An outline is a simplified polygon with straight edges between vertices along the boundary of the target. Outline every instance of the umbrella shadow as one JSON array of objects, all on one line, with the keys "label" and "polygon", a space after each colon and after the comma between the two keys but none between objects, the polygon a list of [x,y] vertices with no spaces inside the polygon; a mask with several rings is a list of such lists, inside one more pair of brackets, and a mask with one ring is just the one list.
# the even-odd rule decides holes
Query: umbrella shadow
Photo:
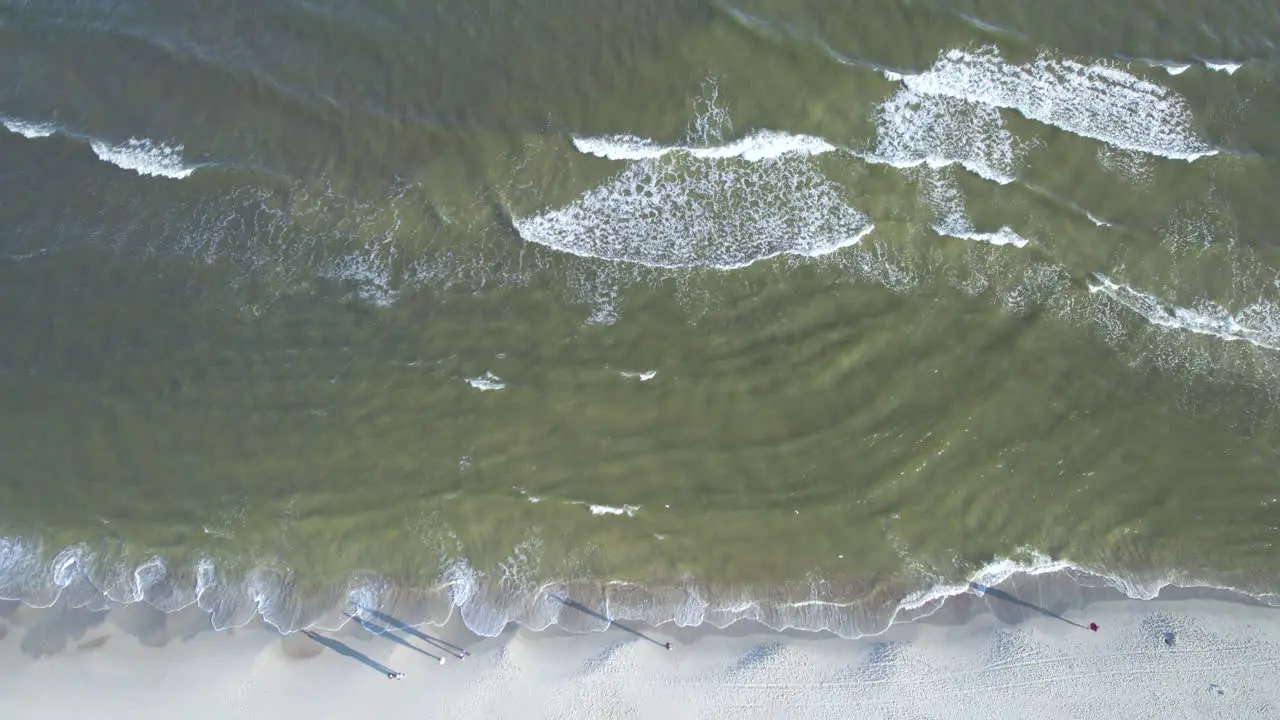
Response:
[{"label": "umbrella shadow", "polygon": [[397,672],[362,653],[335,639],[324,636],[310,630],[301,630],[305,635],[314,641],[344,656],[354,659],[386,676],[398,675]]},{"label": "umbrella shadow", "polygon": [[970,587],[983,595],[997,598],[1029,609],[1041,614],[1086,630],[1091,630],[1088,626],[1078,623],[1042,607],[1019,598],[1004,591],[974,582],[969,582]]},{"label": "umbrella shadow", "polygon": [[384,637],[401,645],[431,658],[442,664],[446,661],[443,657],[416,646],[392,632],[387,628],[360,617],[344,611],[345,616],[355,621],[366,630],[375,635]]},{"label": "umbrella shadow", "polygon": [[671,649],[671,643],[661,642],[631,627],[621,624],[599,612],[577,602],[553,593],[547,593],[548,596],[566,606],[601,620],[612,626],[637,636],[654,644],[669,650]]},{"label": "umbrella shadow", "polygon": [[388,614],[358,605],[354,606],[362,613],[366,613],[376,618],[389,626],[423,641],[443,651],[448,652],[460,659],[470,655],[468,651],[461,647],[442,639],[431,636],[414,627],[407,624]]}]

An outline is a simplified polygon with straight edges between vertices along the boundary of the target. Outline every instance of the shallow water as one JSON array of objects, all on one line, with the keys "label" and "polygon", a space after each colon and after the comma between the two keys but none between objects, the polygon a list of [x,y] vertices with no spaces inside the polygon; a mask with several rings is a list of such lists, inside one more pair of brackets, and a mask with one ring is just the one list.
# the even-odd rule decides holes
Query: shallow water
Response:
[{"label": "shallow water", "polygon": [[715,621],[747,613],[779,625],[870,632],[978,579],[1034,568],[1148,597],[1166,583],[1225,586],[1268,598],[1277,591],[1280,252],[1276,248],[1280,23],[1268,3],[1167,2],[1068,14],[1011,3],[864,3],[855,14],[823,0],[802,2],[396,3],[5,2],[0,9],[0,191],[0,385],[0,595],[48,604],[60,593],[93,605],[103,594],[175,607],[197,598],[225,624],[259,613],[282,628],[307,624],[351,598],[370,605],[406,592],[488,634],[514,618],[537,626],[556,614],[539,590],[563,586],[646,620]]}]

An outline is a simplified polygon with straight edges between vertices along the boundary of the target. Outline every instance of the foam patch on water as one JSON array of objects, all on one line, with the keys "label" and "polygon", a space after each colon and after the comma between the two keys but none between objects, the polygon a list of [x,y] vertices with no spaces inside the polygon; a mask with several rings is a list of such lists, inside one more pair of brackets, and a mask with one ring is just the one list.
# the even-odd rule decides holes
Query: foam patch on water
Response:
[{"label": "foam patch on water", "polygon": [[588,136],[576,136],[572,138],[573,144],[580,152],[608,159],[629,161],[657,159],[665,155],[678,153],[701,159],[716,159],[739,158],[752,162],[783,157],[789,155],[813,156],[837,150],[837,147],[818,137],[770,130],[763,130],[721,145],[699,146],[677,144],[663,145],[649,139],[630,135]]},{"label": "foam patch on water", "polygon": [[869,217],[847,204],[844,189],[821,174],[808,158],[787,155],[750,161],[742,157],[702,158],[686,154],[665,154],[633,162],[613,178],[564,207],[529,216],[513,218],[513,225],[524,240],[577,256],[669,269],[684,268],[739,269],[768,258],[784,255],[819,257],[856,243],[873,229]]},{"label": "foam patch on water", "polygon": [[1204,64],[1207,69],[1211,71],[1222,72],[1231,75],[1243,67],[1243,63],[1236,62],[1222,61],[1215,62],[1207,61]]},{"label": "foam patch on water", "polygon": [[1096,156],[1099,167],[1118,176],[1133,185],[1142,188],[1150,187],[1153,181],[1155,173],[1154,161],[1150,156],[1137,152],[1104,145],[1099,147]]},{"label": "foam patch on water", "polygon": [[1095,226],[1102,227],[1111,227],[1114,225],[1107,221],[1100,219],[1091,212],[1085,211],[1086,216]]},{"label": "foam patch on water", "polygon": [[1016,158],[1013,136],[1006,128],[998,108],[954,97],[923,94],[903,87],[878,107],[875,113],[877,135],[874,149],[867,159],[901,168],[925,165],[936,168],[957,164],[984,178],[1000,184],[1014,181]]},{"label": "foam patch on water", "polygon": [[60,132],[71,138],[88,143],[97,157],[120,168],[133,171],[143,176],[183,179],[191,175],[196,168],[187,166],[183,158],[184,145],[172,145],[143,138],[131,138],[121,143],[113,143],[96,139],[49,122],[30,121],[0,116],[0,124],[10,131],[29,139],[49,137]]},{"label": "foam patch on water", "polygon": [[1247,307],[1235,315],[1213,301],[1204,301],[1195,308],[1181,307],[1164,302],[1155,296],[1113,281],[1104,275],[1095,273],[1089,285],[1090,292],[1103,294],[1155,325],[1181,331],[1215,337],[1229,341],[1240,341],[1271,350],[1280,350],[1280,309],[1269,304],[1256,304]]},{"label": "foam patch on water", "polygon": [[1029,243],[1027,239],[1022,237],[1007,226],[1003,226],[994,232],[979,232],[941,225],[935,225],[934,229],[940,234],[959,239],[977,241],[999,246],[1006,245],[1017,247],[1022,247]]},{"label": "foam patch on water", "polygon": [[95,154],[101,159],[123,169],[130,170],[144,176],[163,177],[175,179],[182,179],[191,175],[195,169],[185,165],[182,154],[184,149],[182,145],[170,145],[154,142],[148,139],[131,138],[122,143],[113,145],[103,141],[93,140],[90,144]]},{"label": "foam patch on water", "polygon": [[633,371],[620,371],[619,374],[624,378],[635,379],[641,382],[646,382],[656,377],[658,373],[657,369],[639,372]]},{"label": "foam patch on water", "polygon": [[618,507],[605,505],[589,504],[587,507],[591,514],[596,515],[624,515],[628,517],[633,517],[642,508],[639,506],[629,505],[625,505]]},{"label": "foam patch on water", "polygon": [[483,375],[470,378],[466,378],[466,382],[474,388],[483,391],[492,391],[504,389],[506,385],[499,377],[490,371],[486,371]]},{"label": "foam patch on water", "polygon": [[399,293],[393,285],[390,269],[395,253],[391,252],[388,257],[379,255],[374,249],[338,258],[323,274],[331,278],[352,283],[355,289],[355,293],[361,300],[380,307],[389,307],[399,299]]},{"label": "foam patch on water", "polygon": [[[629,163],[619,173],[565,206],[512,218],[513,226],[525,241],[582,258],[608,261],[633,268],[734,270],[777,256],[821,257],[856,243],[874,228],[868,216],[848,204],[846,188],[822,175],[816,157],[840,149],[820,138],[765,129],[731,140],[732,125],[726,109],[717,105],[718,88],[708,81],[702,97],[695,99],[695,113],[683,143],[669,144],[629,135],[572,138],[579,152]],[[616,320],[616,303],[592,299],[606,322]]]},{"label": "foam patch on water", "polygon": [[1015,247],[1023,247],[1029,242],[1005,225],[994,232],[980,232],[976,230],[966,212],[962,195],[954,177],[946,170],[930,170],[922,185],[926,200],[933,208],[937,216],[932,228],[940,235],[965,240],[983,242],[994,245],[1007,245]]},{"label": "foam patch on water", "polygon": [[0,116],[0,124],[10,131],[29,139],[36,139],[51,136],[57,132],[57,126],[51,123],[33,122]]},{"label": "foam patch on water", "polygon": [[1189,161],[1218,152],[1199,138],[1193,130],[1191,114],[1182,98],[1168,89],[1134,76],[1113,63],[1100,62],[1088,65],[1074,60],[1043,54],[1025,65],[1009,65],[992,45],[970,51],[955,49],[943,52],[936,63],[925,72],[903,76],[902,83],[918,93],[956,98],[975,103],[1013,110],[1031,119],[1124,149]]}]

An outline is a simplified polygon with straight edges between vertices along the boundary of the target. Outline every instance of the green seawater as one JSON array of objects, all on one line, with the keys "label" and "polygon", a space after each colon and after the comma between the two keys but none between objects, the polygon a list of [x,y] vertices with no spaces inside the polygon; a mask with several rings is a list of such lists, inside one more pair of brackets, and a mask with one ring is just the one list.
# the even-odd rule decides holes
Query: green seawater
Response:
[{"label": "green seawater", "polygon": [[1267,2],[1077,3],[1059,8],[1008,2],[653,1],[463,2],[0,2],[0,250],[0,596],[48,602],[59,590],[152,598],[151,583],[221,593],[326,608],[353,593],[457,592],[519,620],[545,586],[625,581],[649,588],[648,612],[697,590],[732,612],[752,597],[849,603],[876,617],[913,591],[968,579],[1004,557],[1032,566],[1059,559],[1142,596],[1169,582],[1229,586],[1264,597],[1280,588],[1280,423],[1280,207],[1280,22]]}]

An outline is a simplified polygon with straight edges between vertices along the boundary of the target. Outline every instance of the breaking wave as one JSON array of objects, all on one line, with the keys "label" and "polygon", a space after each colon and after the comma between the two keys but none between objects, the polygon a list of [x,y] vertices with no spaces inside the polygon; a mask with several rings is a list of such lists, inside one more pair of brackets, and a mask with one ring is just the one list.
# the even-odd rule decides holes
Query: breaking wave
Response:
[{"label": "breaking wave", "polygon": [[976,230],[966,213],[961,192],[954,178],[945,168],[929,171],[923,182],[925,199],[934,209],[937,217],[932,227],[939,235],[960,239],[984,242],[994,245],[1007,245],[1015,247],[1023,247],[1029,242],[1006,225],[992,232],[980,232]]},{"label": "breaking wave", "polygon": [[992,45],[969,51],[955,49],[944,52],[933,66],[918,74],[900,75],[902,84],[921,95],[943,96],[992,107],[1014,110],[1027,118],[1124,149],[1189,161],[1217,153],[1216,149],[1199,139],[1193,129],[1191,114],[1181,97],[1165,87],[1137,78],[1114,63],[1100,62],[1089,64],[1044,53],[1025,65],[1012,65],[1003,60]]},{"label": "breaking wave", "polygon": [[936,169],[956,164],[983,178],[1002,185],[1014,182],[1017,156],[1012,135],[1006,128],[997,108],[953,97],[925,95],[903,87],[878,107],[875,113],[877,132],[875,147],[866,159],[902,168],[926,165]]},{"label": "breaking wave", "polygon": [[132,171],[143,176],[183,179],[191,175],[198,167],[186,164],[183,155],[184,147],[180,144],[175,145],[149,139],[132,137],[122,142],[115,143],[74,132],[53,123],[29,121],[0,116],[0,123],[9,131],[29,139],[45,138],[56,134],[87,143],[98,158],[122,169]]},{"label": "breaking wave", "polygon": [[131,138],[122,143],[114,144],[95,140],[90,143],[95,154],[101,159],[123,169],[130,170],[144,176],[163,177],[174,179],[182,179],[191,175],[195,168],[184,165],[182,145],[168,145],[147,139]]},{"label": "breaking wave", "polygon": [[822,256],[858,242],[874,227],[867,215],[847,204],[845,188],[821,174],[809,157],[835,148],[818,139],[779,133],[763,133],[717,147],[667,147],[632,137],[576,138],[574,142],[581,151],[603,157],[632,160],[621,172],[566,206],[512,219],[514,227],[524,240],[577,256],[663,268],[738,269],[778,255]]},{"label": "breaking wave", "polygon": [[1157,326],[1214,337],[1229,341],[1241,341],[1269,350],[1280,350],[1280,308],[1264,303],[1251,305],[1234,314],[1214,302],[1206,301],[1193,308],[1180,307],[1163,301],[1152,295],[1114,281],[1099,273],[1094,273],[1093,280],[1089,285],[1090,292],[1103,294]]},{"label": "breaking wave", "polygon": [[51,123],[32,122],[18,119],[0,116],[0,123],[9,131],[29,139],[33,139],[51,136],[58,130],[57,126]]},{"label": "breaking wave", "polygon": [[628,135],[594,136],[576,136],[572,139],[574,146],[582,153],[615,160],[651,160],[678,152],[698,159],[717,159],[740,158],[750,162],[779,158],[788,155],[818,155],[837,150],[837,147],[818,137],[770,130],[762,130],[725,144],[708,146],[664,145],[649,139]]}]

